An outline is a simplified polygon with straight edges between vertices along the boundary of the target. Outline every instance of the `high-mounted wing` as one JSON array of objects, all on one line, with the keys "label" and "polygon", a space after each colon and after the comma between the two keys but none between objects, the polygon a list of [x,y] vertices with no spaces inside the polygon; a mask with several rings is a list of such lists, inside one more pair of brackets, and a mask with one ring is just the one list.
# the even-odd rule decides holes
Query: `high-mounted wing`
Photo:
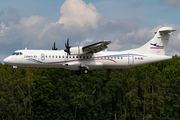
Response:
[{"label": "high-mounted wing", "polygon": [[101,41],[87,46],[82,47],[83,52],[88,53],[86,54],[92,53],[96,53],[101,51],[105,49],[106,49],[108,44],[112,43],[112,41]]},{"label": "high-mounted wing", "polygon": [[99,52],[105,49],[106,49],[108,44],[112,43],[112,41],[101,41],[87,46],[81,47],[71,47],[69,44],[69,37],[67,40],[67,45],[65,42],[65,45],[66,49],[64,50],[67,54],[67,56],[70,55],[78,55],[87,54],[91,54]]}]

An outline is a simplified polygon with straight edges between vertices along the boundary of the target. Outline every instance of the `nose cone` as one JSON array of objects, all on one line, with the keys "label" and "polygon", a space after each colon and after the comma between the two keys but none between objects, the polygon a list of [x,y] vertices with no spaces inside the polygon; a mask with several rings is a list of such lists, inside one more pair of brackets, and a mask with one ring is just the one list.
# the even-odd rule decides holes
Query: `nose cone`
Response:
[{"label": "nose cone", "polygon": [[8,61],[8,57],[6,58],[2,61],[6,64],[8,64],[9,60]]}]

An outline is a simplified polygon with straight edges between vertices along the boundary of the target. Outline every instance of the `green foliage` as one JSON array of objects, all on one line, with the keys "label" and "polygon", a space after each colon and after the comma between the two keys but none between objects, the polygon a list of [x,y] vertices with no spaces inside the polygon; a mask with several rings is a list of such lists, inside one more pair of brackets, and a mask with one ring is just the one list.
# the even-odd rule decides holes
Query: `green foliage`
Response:
[{"label": "green foliage", "polygon": [[18,68],[14,74],[12,71],[12,67],[5,64],[0,64],[0,119],[16,120],[17,119],[64,119],[68,120],[75,119],[102,120],[104,119],[109,120],[118,119],[116,120],[135,119],[135,120],[142,119],[180,119],[180,72],[180,59],[178,56],[174,56],[172,60],[165,61],[152,64],[144,65],[139,67],[127,69],[101,69],[90,71],[87,75],[76,76],[75,71],[59,68]]}]

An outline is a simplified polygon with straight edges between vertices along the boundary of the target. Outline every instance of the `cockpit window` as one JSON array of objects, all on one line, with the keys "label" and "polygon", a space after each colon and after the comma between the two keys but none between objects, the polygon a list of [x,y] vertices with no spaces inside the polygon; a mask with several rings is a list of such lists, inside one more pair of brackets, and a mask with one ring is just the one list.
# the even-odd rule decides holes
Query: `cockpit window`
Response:
[{"label": "cockpit window", "polygon": [[12,55],[16,55],[15,51]]},{"label": "cockpit window", "polygon": [[22,52],[15,52],[11,55],[23,55]]}]

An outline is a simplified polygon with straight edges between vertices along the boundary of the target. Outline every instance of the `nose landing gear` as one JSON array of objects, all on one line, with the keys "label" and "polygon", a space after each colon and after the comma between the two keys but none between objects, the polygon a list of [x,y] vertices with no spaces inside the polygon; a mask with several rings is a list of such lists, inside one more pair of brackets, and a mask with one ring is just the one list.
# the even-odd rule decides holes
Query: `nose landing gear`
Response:
[{"label": "nose landing gear", "polygon": [[13,69],[12,72],[16,72],[16,69]]},{"label": "nose landing gear", "polygon": [[13,70],[11,71],[16,72],[17,66],[13,66]]}]

